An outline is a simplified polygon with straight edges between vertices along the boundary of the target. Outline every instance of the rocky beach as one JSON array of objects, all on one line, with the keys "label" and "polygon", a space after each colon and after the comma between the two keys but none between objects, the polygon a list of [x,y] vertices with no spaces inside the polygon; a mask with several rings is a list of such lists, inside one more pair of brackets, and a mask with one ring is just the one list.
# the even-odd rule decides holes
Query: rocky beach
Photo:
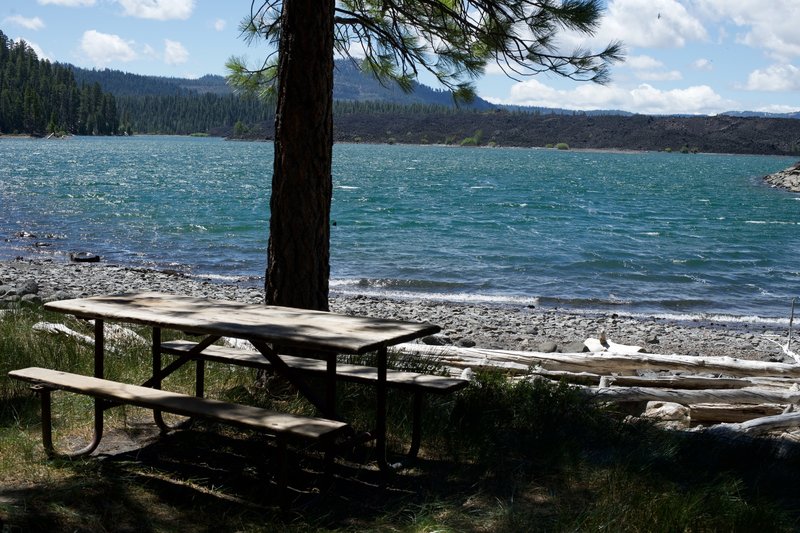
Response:
[{"label": "rocky beach", "polygon": [[798,163],[787,169],[765,176],[764,179],[767,183],[774,187],[782,188],[795,193],[800,193],[800,161]]},{"label": "rocky beach", "polygon": [[[648,353],[706,356],[723,356],[766,361],[793,362],[774,341],[786,342],[787,326],[761,322],[706,320],[700,318],[682,321],[664,318],[631,316],[613,312],[580,313],[564,310],[524,306],[508,306],[416,300],[401,300],[331,293],[331,311],[349,314],[430,322],[440,326],[443,332],[424,341],[431,344],[538,352],[580,352],[585,350],[583,341],[604,331],[608,339],[620,344],[641,346]],[[70,263],[42,260],[0,261],[0,309],[24,305],[36,305],[46,301],[102,294],[151,290],[210,298],[229,299],[253,303],[263,302],[263,289],[250,283],[219,283],[178,273],[126,267],[102,263]]]}]

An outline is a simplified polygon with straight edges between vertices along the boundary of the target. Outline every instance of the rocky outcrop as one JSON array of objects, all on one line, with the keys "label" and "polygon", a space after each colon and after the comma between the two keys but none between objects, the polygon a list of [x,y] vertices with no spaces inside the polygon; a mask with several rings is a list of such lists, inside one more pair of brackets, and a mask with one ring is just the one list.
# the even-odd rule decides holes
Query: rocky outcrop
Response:
[{"label": "rocky outcrop", "polygon": [[772,186],[786,189],[793,192],[800,192],[800,161],[796,164],[789,168],[769,175],[764,177],[764,180]]}]

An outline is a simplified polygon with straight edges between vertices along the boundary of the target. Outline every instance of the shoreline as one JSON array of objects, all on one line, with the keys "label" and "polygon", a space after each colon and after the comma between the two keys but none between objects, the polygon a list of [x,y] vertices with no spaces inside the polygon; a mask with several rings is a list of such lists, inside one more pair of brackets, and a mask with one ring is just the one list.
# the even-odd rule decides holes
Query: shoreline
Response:
[{"label": "shoreline", "polygon": [[[641,346],[648,353],[706,356],[728,356],[737,358],[781,362],[793,362],[772,339],[784,344],[787,334],[787,327],[763,323],[731,322],[701,319],[677,320],[652,316],[627,316],[613,312],[585,312],[524,306],[445,302],[421,299],[399,299],[339,293],[331,291],[330,310],[341,313],[413,321],[425,321],[441,326],[442,332],[427,342],[469,347],[538,352],[581,352],[583,341],[604,331],[609,340],[621,344]],[[102,263],[65,263],[32,260],[0,261],[0,309],[24,302],[35,304],[54,299],[66,299],[102,294],[150,290],[190,295],[198,297],[235,300],[251,303],[263,303],[263,289],[244,282],[227,283],[205,278],[194,278],[178,272],[167,272]]]},{"label": "shoreline", "polygon": [[783,189],[795,193],[800,193],[800,161],[794,165],[788,168],[763,177],[763,180],[769,185],[773,187]]}]

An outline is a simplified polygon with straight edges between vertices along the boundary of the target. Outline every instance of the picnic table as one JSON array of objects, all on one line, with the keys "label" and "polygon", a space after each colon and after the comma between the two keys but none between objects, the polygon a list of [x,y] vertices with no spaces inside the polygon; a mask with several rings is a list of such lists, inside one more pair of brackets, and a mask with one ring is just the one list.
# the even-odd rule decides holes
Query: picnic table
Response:
[{"label": "picnic table", "polygon": [[[195,405],[181,395],[164,392],[166,399],[152,389],[159,390],[163,379],[188,362],[202,357],[205,350],[212,352],[221,347],[213,344],[222,337],[232,337],[249,341],[268,365],[295,385],[302,394],[317,407],[323,417],[300,424],[307,433],[310,428],[326,436],[342,428],[326,422],[341,421],[335,409],[337,373],[337,354],[360,354],[376,352],[374,382],[376,389],[376,415],[373,433],[379,467],[386,470],[387,349],[391,346],[438,332],[441,328],[431,324],[353,316],[326,312],[150,292],[113,295],[105,295],[47,303],[45,307],[49,310],[94,320],[94,380],[103,380],[105,354],[104,321],[139,324],[152,328],[153,376],[140,386],[76,379],[65,381],[46,369],[18,373],[14,377],[47,383],[51,386],[96,395],[93,441],[77,454],[91,453],[99,444],[103,430],[103,413],[110,397],[118,402],[153,407],[157,414],[160,407],[182,414],[201,413],[227,417],[237,422],[237,411],[220,402]],[[300,371],[281,351],[315,352],[323,360],[324,396],[309,384],[306,372]],[[161,359],[165,344],[161,340],[162,328],[203,336],[201,341],[171,351],[177,358],[163,368]],[[290,432],[299,433],[297,420],[285,422],[283,418],[269,419],[269,424],[287,424]],[[453,389],[466,384],[451,378],[442,378],[441,382]],[[242,419],[254,423],[262,414],[243,411]],[[202,374],[198,371],[198,396],[202,395]],[[416,375],[412,381],[426,376]]]}]

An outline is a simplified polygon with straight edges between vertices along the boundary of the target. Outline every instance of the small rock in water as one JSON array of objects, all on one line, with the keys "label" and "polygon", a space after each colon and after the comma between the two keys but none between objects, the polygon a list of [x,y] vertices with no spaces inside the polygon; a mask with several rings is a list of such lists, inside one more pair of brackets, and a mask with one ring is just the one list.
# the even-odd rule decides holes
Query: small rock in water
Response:
[{"label": "small rock in water", "polygon": [[76,262],[99,262],[101,258],[97,255],[89,252],[75,252],[69,254],[71,261]]}]

